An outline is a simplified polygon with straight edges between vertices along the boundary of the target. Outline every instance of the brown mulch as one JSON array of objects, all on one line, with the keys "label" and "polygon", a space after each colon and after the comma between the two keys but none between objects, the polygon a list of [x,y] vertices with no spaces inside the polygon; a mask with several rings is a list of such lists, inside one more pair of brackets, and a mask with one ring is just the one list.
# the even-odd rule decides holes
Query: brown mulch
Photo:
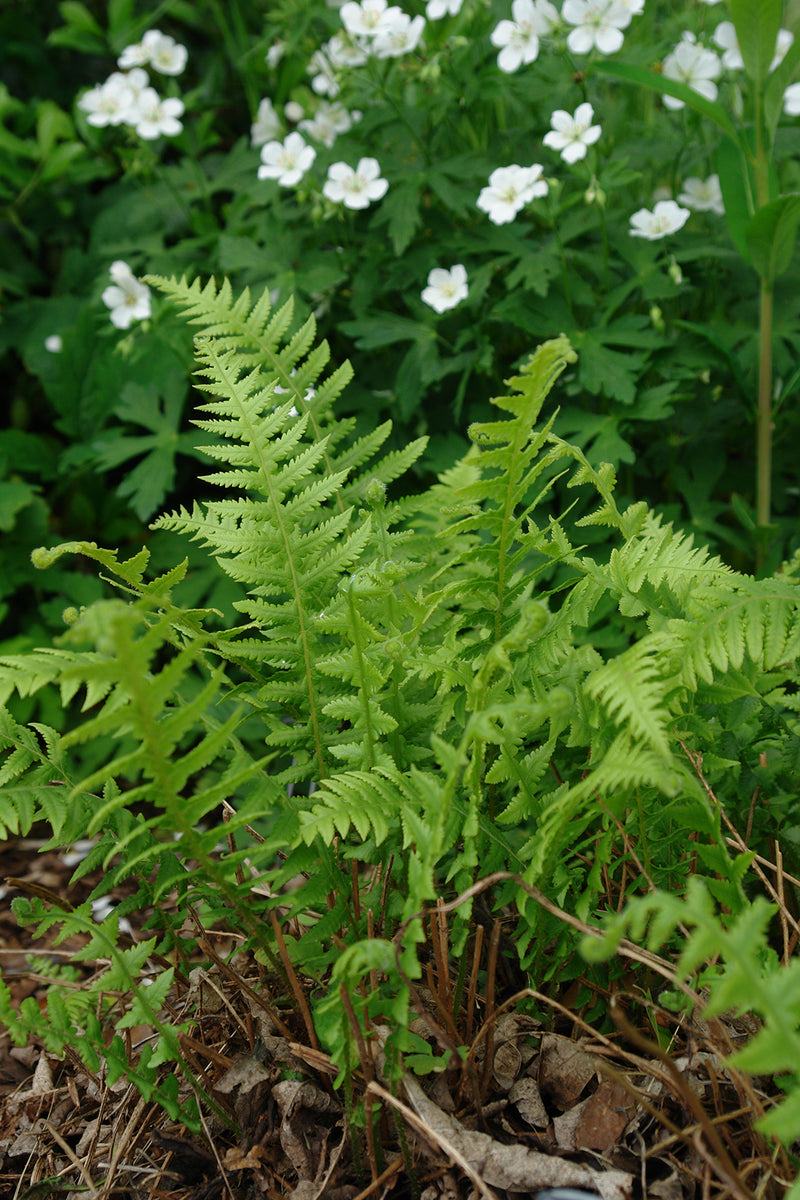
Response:
[{"label": "brown mulch", "polygon": [[[469,985],[455,1013],[443,909],[431,927],[425,984],[417,989],[415,1031],[437,1049],[443,1069],[421,1080],[408,1074],[392,1086],[384,1073],[381,1049],[387,1031],[376,1027],[362,1049],[350,1096],[333,1086],[336,1073],[302,1013],[303,980],[272,980],[225,936],[209,936],[198,950],[198,966],[175,989],[169,1003],[176,1022],[196,1014],[191,1034],[182,1038],[183,1053],[219,1109],[203,1111],[203,1136],[192,1135],[123,1079],[110,1085],[102,1072],[94,1074],[72,1053],[59,1062],[35,1044],[17,1048],[0,1029],[0,1200],[39,1200],[71,1194],[107,1200],[249,1200],[255,1197],[346,1200],[417,1197],[423,1200],[529,1195],[550,1187],[571,1187],[612,1200],[724,1200],[780,1200],[793,1176],[788,1156],[756,1132],[753,1122],[772,1104],[773,1083],[743,1076],[726,1065],[726,1057],[752,1030],[747,1024],[678,1017],[640,995],[616,994],[609,1004],[618,1031],[608,1034],[587,1025],[571,1007],[577,988],[548,996],[500,978],[495,938],[477,936]],[[27,997],[42,1001],[54,965],[68,961],[76,946],[38,941],[15,922],[9,903],[15,889],[44,888],[78,905],[97,884],[96,874],[69,885],[74,866],[33,840],[16,839],[2,847],[6,894],[0,905],[0,966],[15,1005]],[[133,1057],[153,1032],[141,1027],[127,1032]],[[455,1045],[469,1048],[461,1057],[446,1052]]]}]

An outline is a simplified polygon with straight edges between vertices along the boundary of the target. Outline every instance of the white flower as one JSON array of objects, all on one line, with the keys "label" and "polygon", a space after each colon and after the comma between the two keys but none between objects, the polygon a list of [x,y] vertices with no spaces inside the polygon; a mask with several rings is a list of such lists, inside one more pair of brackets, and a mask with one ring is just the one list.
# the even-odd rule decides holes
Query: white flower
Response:
[{"label": "white flower", "polygon": [[285,42],[279,38],[269,48],[265,56],[265,60],[270,69],[274,69],[284,56],[285,52]]},{"label": "white flower", "polygon": [[[314,385],[310,385],[306,390],[304,396],[304,400],[307,404],[316,394],[316,389]],[[290,389],[286,388],[279,384],[275,384],[273,390],[275,394],[287,394]],[[292,405],[288,414],[291,418],[299,415],[296,406]],[[296,368],[293,367],[290,372],[290,376],[293,377],[296,375]]]},{"label": "white flower", "polygon": [[134,320],[143,320],[150,316],[151,308],[150,289],[134,277],[128,265],[124,261],[118,260],[112,263],[109,272],[113,283],[102,292],[102,302],[111,310],[110,318],[115,327],[126,330]]},{"label": "white flower", "polygon": [[724,207],[719,178],[716,173],[703,180],[696,177],[689,177],[684,181],[683,190],[678,196],[678,201],[687,207],[696,211],[712,211],[719,214],[724,214]]},{"label": "white flower", "polygon": [[[693,34],[685,32],[681,41],[663,61],[663,77],[684,83],[695,91],[712,101],[716,99],[718,90],[715,82],[721,73],[723,64],[716,53],[697,44]],[[666,107],[675,110],[684,108],[684,101],[664,94],[663,100]]]},{"label": "white flower", "polygon": [[97,127],[120,124],[126,121],[134,106],[136,97],[125,75],[116,71],[102,84],[96,86],[82,95],[77,103],[77,107],[88,114],[87,119],[88,124]]},{"label": "white flower", "polygon": [[425,18],[419,15],[412,18],[401,12],[390,28],[379,33],[374,37],[372,47],[374,55],[378,58],[398,57],[411,52],[417,47],[425,25]]},{"label": "white flower", "polygon": [[[725,68],[729,70],[736,70],[743,69],[744,65],[734,25],[729,21],[724,21],[717,26],[712,36],[715,43],[723,50],[722,61]],[[771,72],[780,64],[794,40],[793,36],[788,30],[780,29],[777,36],[775,54],[769,68]]]},{"label": "white flower", "polygon": [[794,35],[789,31],[784,29],[780,29],[777,35],[775,54],[769,68],[770,72],[774,71],[783,60],[794,41]]},{"label": "white flower", "polygon": [[454,307],[467,297],[468,293],[467,274],[465,267],[458,263],[449,270],[442,268],[435,268],[430,271],[428,278],[428,284],[421,294],[423,302],[433,308],[440,314]]},{"label": "white flower", "polygon": [[149,51],[149,62],[153,69],[162,74],[174,76],[180,74],[185,67],[188,55],[186,47],[178,43],[170,36],[151,31],[143,38],[143,43],[147,46],[150,38]]},{"label": "white flower", "polygon": [[333,35],[323,47],[323,51],[327,56],[333,68],[357,67],[364,64],[367,60],[368,56],[363,47],[354,40],[346,39],[338,35]]},{"label": "white flower", "polygon": [[548,25],[533,0],[512,0],[512,20],[501,20],[490,35],[490,39],[493,45],[501,48],[497,61],[501,70],[506,73],[513,73],[522,65],[535,61],[539,52],[539,34],[548,32]]},{"label": "white flower", "polygon": [[129,118],[129,123],[134,125],[137,134],[145,140],[152,140],[162,135],[174,136],[180,133],[183,127],[179,119],[184,111],[184,103],[178,98],[161,99],[153,88],[148,87],[141,92],[135,110]]},{"label": "white flower", "polygon": [[130,88],[133,93],[134,99],[134,108],[138,105],[141,96],[145,89],[149,87],[149,78],[146,70],[140,67],[134,67],[121,77]]},{"label": "white flower", "polygon": [[800,115],[800,83],[794,83],[787,88],[784,93],[783,102],[784,111],[790,116],[795,116]]},{"label": "white flower", "polygon": [[544,136],[544,144],[561,153],[561,157],[571,165],[586,156],[588,146],[595,143],[601,135],[601,126],[592,124],[594,114],[592,104],[585,102],[577,107],[573,116],[563,110],[556,110],[551,117],[551,131]]},{"label": "white flower", "polygon": [[289,187],[296,185],[311,166],[316,156],[316,149],[307,145],[301,133],[293,132],[287,135],[283,142],[275,141],[269,142],[260,149],[262,163],[257,172],[259,179],[276,179],[280,186]]},{"label": "white flower", "polygon": [[93,839],[80,839],[73,843],[72,849],[61,855],[61,861],[64,866],[70,868],[77,865],[87,857],[90,851],[97,842]]},{"label": "white flower", "polygon": [[281,133],[283,126],[270,98],[265,98],[260,101],[255,120],[251,125],[251,143],[252,147],[258,147],[275,138]]},{"label": "white flower", "polygon": [[612,54],[620,49],[624,40],[622,32],[630,24],[633,14],[627,5],[619,0],[565,0],[562,10],[562,19],[574,27],[567,37],[567,45],[572,52],[578,54],[589,53],[595,46],[601,54]]},{"label": "white flower", "polygon": [[57,334],[48,335],[44,340],[44,345],[46,350],[51,353],[56,354],[61,352],[63,348],[63,344],[61,336]]},{"label": "white flower", "polygon": [[287,121],[294,123],[300,122],[304,115],[304,109],[298,101],[288,100],[284,107],[284,115]]},{"label": "white flower", "polygon": [[550,0],[533,0],[534,7],[536,10],[540,26],[539,34],[548,35],[555,31],[561,24],[561,16],[558,10]]},{"label": "white flower", "polygon": [[188,52],[185,46],[176,43],[175,39],[156,30],[149,30],[144,36],[141,42],[126,47],[118,59],[118,65],[124,69],[135,66],[144,66],[149,65],[162,74],[177,75],[182,72],[186,64]]},{"label": "white flower", "polygon": [[703,3],[710,6],[715,5],[721,2],[721,0],[702,0]]},{"label": "white flower", "polygon": [[387,0],[363,0],[360,4],[353,0],[346,0],[340,10],[341,19],[347,31],[353,36],[372,37],[390,30],[399,16],[405,16],[402,9],[396,6],[387,7]]},{"label": "white flower", "polygon": [[339,85],[335,78],[332,65],[328,58],[322,50],[317,50],[312,55],[307,68],[307,73],[313,75],[311,87],[317,95],[326,95],[332,98],[339,93]]},{"label": "white flower", "polygon": [[324,195],[333,202],[340,203],[351,209],[365,209],[371,202],[381,199],[388,188],[388,181],[380,177],[380,166],[376,159],[369,157],[360,159],[355,169],[343,162],[334,163],[328,169],[327,179],[322,190]]},{"label": "white flower", "polygon": [[724,21],[717,26],[712,36],[715,43],[723,50],[722,63],[727,70],[735,70],[742,69],[744,64],[739,47],[734,25],[729,21]]},{"label": "white flower", "polygon": [[430,20],[437,20],[447,16],[456,16],[460,11],[464,0],[428,0],[426,8],[426,17]]},{"label": "white flower", "polygon": [[119,67],[125,70],[135,66],[145,66],[149,62],[148,54],[142,42],[126,46],[118,58],[117,63]]},{"label": "white flower", "polygon": [[314,116],[300,121],[298,126],[309,136],[329,148],[332,147],[338,134],[348,132],[354,122],[354,117],[339,103],[330,103],[324,100],[320,103]]},{"label": "white flower", "polygon": [[513,164],[511,166],[498,168],[490,175],[489,184],[481,190],[477,205],[496,225],[512,221],[524,206],[535,198],[546,195],[549,189],[546,181],[542,178],[543,168],[538,163],[526,168]]},{"label": "white flower", "polygon": [[[113,903],[109,897],[100,897],[91,902],[93,920],[100,925],[110,914],[114,912],[117,906]],[[118,918],[118,926],[119,932],[131,935],[134,931],[128,919],[124,917]],[[148,984],[152,984],[152,980],[143,980],[139,981]]]},{"label": "white flower", "polygon": [[643,208],[636,212],[630,219],[631,228],[629,232],[631,236],[644,238],[648,240],[658,240],[675,232],[683,226],[690,215],[690,209],[680,207],[674,200],[660,200],[655,204],[653,212]]}]

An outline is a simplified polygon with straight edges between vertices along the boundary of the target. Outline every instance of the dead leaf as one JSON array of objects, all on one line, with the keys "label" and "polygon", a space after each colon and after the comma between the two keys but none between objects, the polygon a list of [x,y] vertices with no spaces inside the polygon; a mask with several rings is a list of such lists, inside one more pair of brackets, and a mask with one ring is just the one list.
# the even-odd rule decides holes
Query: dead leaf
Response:
[{"label": "dead leaf", "polygon": [[245,1094],[258,1084],[264,1082],[269,1079],[269,1072],[262,1063],[251,1056],[238,1058],[214,1085],[216,1091],[228,1094],[236,1088],[240,1089],[241,1094]]},{"label": "dead leaf", "polygon": [[625,1089],[609,1080],[604,1080],[583,1105],[580,1120],[575,1133],[578,1149],[587,1148],[605,1152],[617,1143],[635,1111],[635,1104]]},{"label": "dead leaf", "polygon": [[226,1170],[237,1171],[247,1169],[256,1169],[260,1167],[264,1151],[260,1145],[256,1145],[248,1150],[245,1155],[239,1147],[232,1147],[227,1150],[222,1161]]},{"label": "dead leaf", "polygon": [[582,1115],[587,1101],[581,1101],[562,1114],[554,1117],[553,1126],[556,1142],[560,1149],[573,1152],[580,1148],[577,1137]]},{"label": "dead leaf", "polygon": [[509,1101],[514,1104],[521,1117],[530,1125],[536,1128],[547,1128],[550,1122],[550,1118],[546,1110],[536,1081],[527,1075],[515,1081],[508,1094]]},{"label": "dead leaf", "polygon": [[669,1177],[663,1180],[652,1183],[648,1183],[648,1193],[660,1200],[683,1200],[685,1194],[683,1189],[677,1172],[674,1171]]},{"label": "dead leaf", "polygon": [[533,1192],[552,1187],[574,1187],[597,1191],[606,1200],[632,1200],[633,1176],[615,1169],[601,1171],[532,1150],[522,1145],[503,1145],[485,1134],[466,1130],[460,1122],[440,1110],[429,1098],[413,1077],[404,1074],[403,1083],[413,1109],[434,1136],[438,1135],[458,1151],[474,1172],[486,1185],[516,1192]]},{"label": "dead leaf", "polygon": [[542,1039],[539,1063],[538,1082],[542,1095],[563,1113],[577,1101],[587,1084],[597,1073],[596,1060],[572,1040],[558,1035],[547,1035]]},{"label": "dead leaf", "polygon": [[504,1091],[508,1091],[512,1086],[520,1071],[522,1065],[521,1052],[513,1042],[503,1042],[498,1046],[494,1055],[493,1066],[494,1077],[499,1087]]}]

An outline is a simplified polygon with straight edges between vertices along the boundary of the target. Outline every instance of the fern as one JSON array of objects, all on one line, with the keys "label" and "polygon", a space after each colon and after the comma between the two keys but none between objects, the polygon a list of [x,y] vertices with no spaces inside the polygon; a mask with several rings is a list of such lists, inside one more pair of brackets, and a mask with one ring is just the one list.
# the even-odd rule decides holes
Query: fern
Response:
[{"label": "fern", "polygon": [[[159,518],[154,526],[198,540],[244,589],[241,626],[212,633],[204,611],[183,608],[174,598],[187,564],[148,580],[146,550],[126,560],[86,542],[37,551],[39,567],[75,552],[93,560],[117,594],[68,616],[71,623],[56,645],[0,660],[0,700],[56,686],[69,718],[66,732],[0,722],[0,824],[14,832],[47,820],[55,846],[92,834],[98,842],[78,874],[102,866],[106,875],[92,898],[131,876],[137,885],[129,904],[149,913],[147,951],[138,960],[109,921],[98,935],[87,912],[22,903],[19,916],[86,936],[111,964],[86,1003],[54,989],[51,1046],[64,1048],[79,1014],[87,1063],[100,1056],[185,1120],[194,1120],[160,1067],[183,1062],[163,1007],[175,977],[162,971],[167,956],[185,974],[197,954],[180,929],[188,905],[238,934],[243,948],[278,965],[269,911],[279,906],[304,929],[289,951],[304,974],[320,980],[314,1018],[343,1070],[356,1062],[351,1030],[337,1007],[339,982],[352,992],[366,971],[380,975],[361,1013],[395,1023],[397,1049],[408,1047],[409,982],[421,974],[422,911],[440,895],[466,889],[481,875],[512,871],[587,919],[603,907],[603,875],[618,879],[630,844],[643,865],[630,888],[664,887],[664,921],[698,903],[681,833],[690,826],[708,891],[730,911],[731,937],[751,926],[755,954],[765,953],[764,925],[748,899],[747,862],[726,852],[719,812],[684,751],[717,752],[731,810],[749,805],[749,776],[766,752],[787,795],[800,752],[796,699],[800,586],[792,573],[758,582],[738,574],[639,504],[617,507],[614,472],[553,435],[551,418],[536,426],[550,391],[575,354],[563,336],[539,348],[494,402],[500,417],[470,427],[471,451],[423,494],[391,499],[386,489],[419,457],[424,441],[381,456],[389,425],[358,441],[334,409],[350,368],[325,373],[329,353],[310,320],[295,329],[291,302],[273,313],[268,296],[234,298],[229,285],[153,279],[197,327],[198,426],[214,468],[200,486],[220,494]],[[515,907],[522,964],[543,979],[560,968],[543,950],[554,935],[568,956],[577,944],[517,883],[505,879],[489,902]],[[156,1056],[126,1064],[117,1031],[144,1017],[159,1032]],[[12,1011],[7,993],[0,993],[0,1013],[17,1037],[42,1036],[48,1015]],[[583,518],[554,514],[549,499],[557,475],[579,496]],[[593,645],[593,623],[616,610],[621,649]],[[452,948],[462,950],[471,927],[470,905],[462,904],[453,918]],[[608,554],[589,554],[580,541],[589,527],[607,531]],[[111,1015],[102,998],[111,985],[127,997]],[[146,967],[160,982],[144,990],[137,977]],[[404,929],[399,971],[392,936]]]},{"label": "fern", "polygon": [[[601,942],[586,938],[581,949],[586,957],[596,961],[612,955],[626,933],[655,951],[662,947],[679,927],[692,930],[677,958],[676,971],[685,980],[700,972],[699,985],[709,989],[703,1015],[711,1017],[726,1013],[757,1013],[763,1026],[746,1047],[729,1057],[731,1066],[754,1073],[778,1074],[786,1097],[769,1110],[758,1126],[790,1147],[800,1136],[800,1079],[797,1072],[800,1055],[800,965],[796,959],[784,967],[767,944],[768,927],[776,908],[760,896],[735,916],[719,914],[704,882],[695,877],[689,880],[682,898],[659,892],[630,901],[623,913],[608,920]],[[706,971],[705,963],[720,958],[720,966]],[[791,1195],[800,1191],[796,1183]]]},{"label": "fern", "polygon": [[[346,695],[331,693],[318,665],[325,652],[316,616],[332,603],[344,574],[362,561],[372,528],[368,516],[356,521],[351,497],[359,493],[359,478],[348,478],[371,457],[389,431],[389,425],[337,457],[336,447],[350,429],[346,421],[326,433],[332,403],[350,373],[341,369],[314,390],[328,355],[326,344],[307,354],[314,334],[311,319],[281,348],[292,317],[292,304],[285,305],[270,321],[268,293],[250,311],[247,293],[232,305],[228,284],[217,295],[212,282],[205,287],[155,279],[206,330],[196,341],[203,390],[217,397],[200,409],[211,416],[195,423],[218,440],[202,449],[229,468],[206,477],[210,483],[242,492],[239,499],[214,501],[157,521],[155,526],[187,533],[211,549],[224,569],[247,586],[251,597],[238,605],[260,631],[260,638],[237,639],[227,650],[249,664],[279,669],[281,682],[266,681],[258,697],[265,707],[275,701],[290,701],[290,726],[275,708],[268,743],[292,750],[296,764],[285,777],[287,782],[311,771],[318,780],[328,775],[330,750],[335,744],[334,716],[352,708]],[[369,479],[385,485],[410,465],[425,446],[422,440],[400,453],[370,464]],[[288,400],[276,405],[276,388],[292,393]],[[293,677],[290,689],[285,686],[283,672]],[[308,741],[314,750],[308,763]]]}]

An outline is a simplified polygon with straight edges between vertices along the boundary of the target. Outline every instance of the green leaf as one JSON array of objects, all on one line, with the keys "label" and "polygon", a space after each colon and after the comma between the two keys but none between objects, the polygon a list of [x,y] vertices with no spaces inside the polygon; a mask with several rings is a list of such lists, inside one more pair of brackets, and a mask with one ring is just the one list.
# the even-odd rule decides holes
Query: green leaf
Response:
[{"label": "green leaf", "polygon": [[746,228],[746,239],[750,260],[760,276],[769,284],[789,267],[794,253],[800,216],[800,193],[790,193],[760,208],[751,219]]},{"label": "green leaf", "polygon": [[627,64],[602,62],[593,64],[591,70],[610,76],[624,82],[638,84],[660,94],[666,94],[682,101],[697,112],[713,121],[732,141],[738,142],[739,138],[738,132],[723,106],[706,98],[686,85],[664,77],[648,69]]},{"label": "green leaf", "polygon": [[746,232],[748,224],[756,207],[755,194],[755,186],[746,157],[739,146],[728,138],[724,138],[720,143],[717,156],[717,167],[725,210],[725,217],[730,235],[740,254],[747,262],[751,262],[746,237]]},{"label": "green leaf", "polygon": [[597,333],[591,330],[583,333],[571,333],[571,338],[579,354],[579,379],[585,389],[594,395],[603,394],[626,405],[634,403],[636,392],[636,381],[646,361],[645,355],[611,349]]},{"label": "green leaf", "polygon": [[767,75],[775,52],[777,36],[780,29],[783,5],[782,0],[730,0],[730,11],[746,73],[754,81],[757,92],[761,93],[763,80]]},{"label": "green leaf", "polygon": [[7,532],[13,528],[17,513],[26,507],[38,494],[38,488],[21,480],[7,480],[0,482],[0,530]]},{"label": "green leaf", "polygon": [[420,191],[417,182],[409,182],[392,189],[381,207],[379,223],[387,223],[395,254],[399,256],[404,253],[421,221],[419,209],[420,203]]},{"label": "green leaf", "polygon": [[346,335],[355,339],[356,348],[364,350],[373,349],[405,341],[419,341],[435,339],[435,333],[429,327],[409,318],[385,313],[378,316],[342,323],[339,327]]},{"label": "green leaf", "polygon": [[86,53],[105,54],[107,50],[105,34],[86,6],[76,0],[66,0],[58,6],[65,24],[48,35],[47,40],[49,45],[65,46]]},{"label": "green leaf", "polygon": [[170,388],[163,401],[155,385],[149,387],[129,382],[122,388],[121,401],[114,411],[123,420],[142,425],[153,432],[143,436],[131,436],[124,430],[116,429],[92,442],[92,448],[99,456],[101,468],[112,469],[134,457],[144,454],[144,458],[127,476],[118,488],[118,495],[132,497],[131,506],[142,520],[147,520],[160,505],[174,480],[176,455],[181,452],[197,456],[194,448],[195,434],[178,432],[183,402],[182,381],[180,391]]}]

